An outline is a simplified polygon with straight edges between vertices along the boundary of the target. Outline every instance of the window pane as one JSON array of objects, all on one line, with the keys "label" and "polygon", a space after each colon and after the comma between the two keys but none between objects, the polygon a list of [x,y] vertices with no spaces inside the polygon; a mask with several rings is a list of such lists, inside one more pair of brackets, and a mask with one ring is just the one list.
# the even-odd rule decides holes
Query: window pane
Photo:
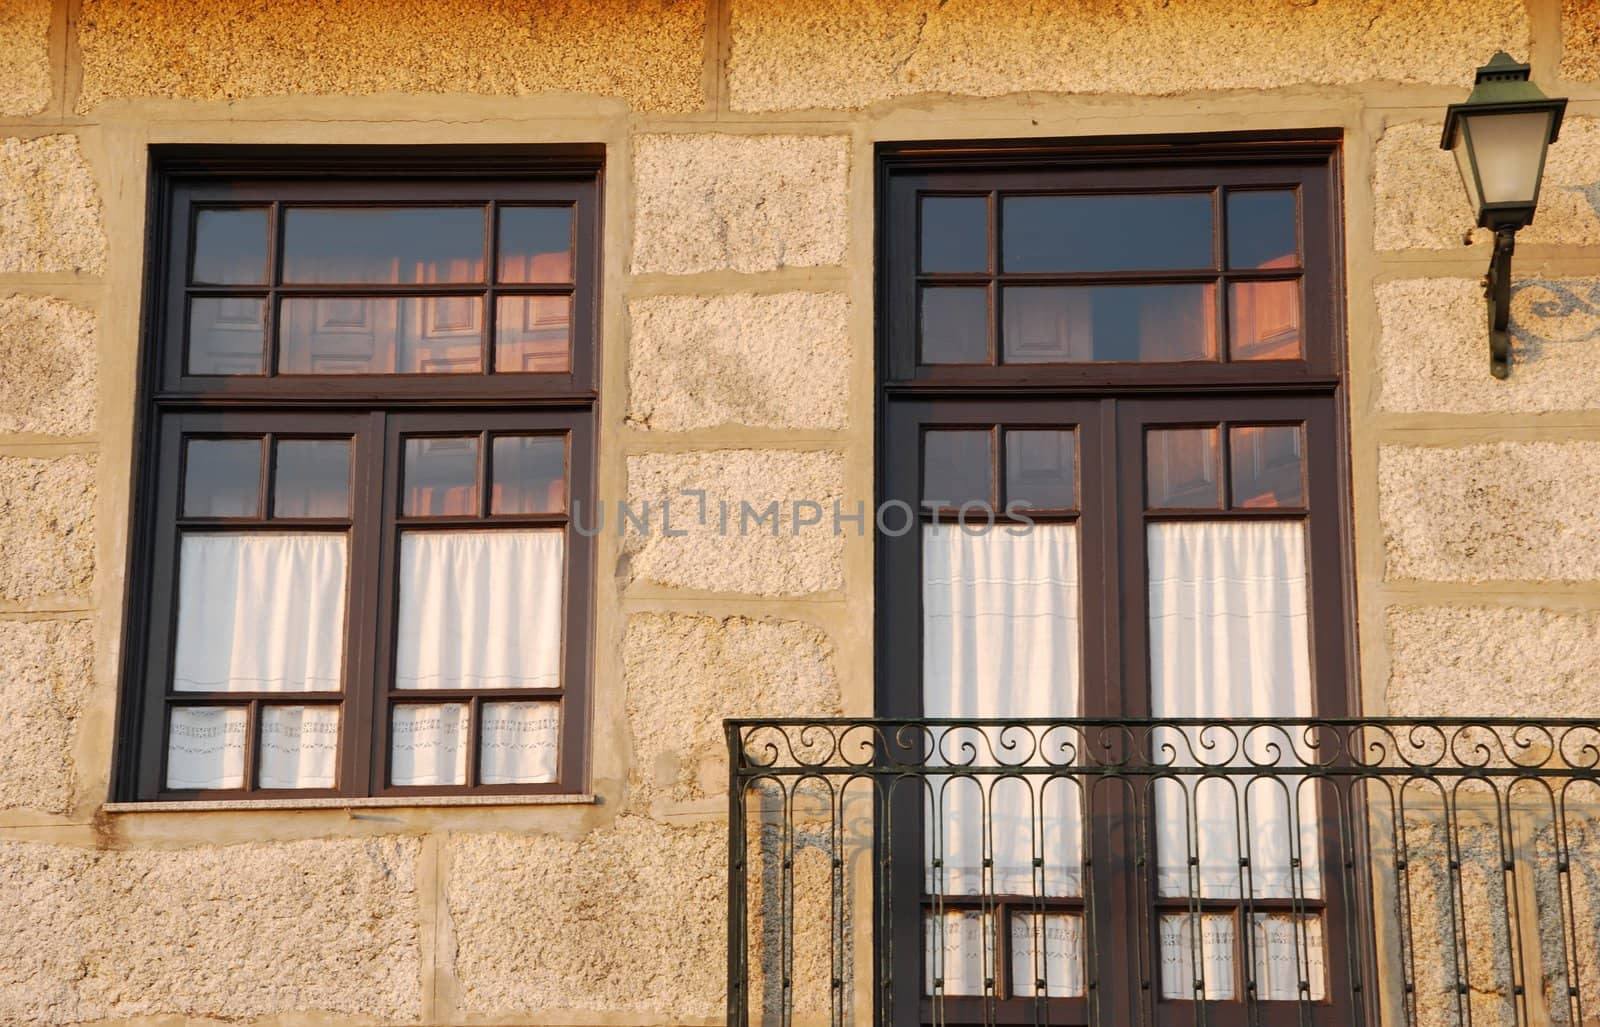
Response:
[{"label": "window pane", "polygon": [[986,977],[985,968],[994,966],[994,945],[991,916],[980,912],[963,910],[947,910],[941,914],[925,913],[924,989],[928,995],[969,996],[995,995],[997,989],[985,986]]},{"label": "window pane", "polygon": [[572,282],[573,208],[565,207],[500,207],[498,281],[509,283],[563,283]]},{"label": "window pane", "polygon": [[992,503],[992,457],[989,431],[930,431],[925,434],[923,499],[954,507],[970,501]]},{"label": "window pane", "polygon": [[482,298],[453,296],[400,298],[352,297],[289,298],[280,303],[280,374],[404,374],[477,373],[482,371]]},{"label": "window pane", "polygon": [[481,784],[490,785],[552,782],[557,778],[560,718],[560,705],[556,702],[484,703],[481,730]]},{"label": "window pane", "polygon": [[339,708],[335,706],[268,706],[261,707],[262,716],[258,784],[260,788],[336,788],[339,744]]},{"label": "window pane", "polygon": [[241,209],[202,209],[197,212],[191,281],[198,285],[266,284],[267,278],[267,246],[268,212],[266,208],[245,208]]},{"label": "window pane", "polygon": [[482,207],[401,208],[293,207],[285,209],[283,280],[289,283],[426,283],[483,281],[485,218]]},{"label": "window pane", "polygon": [[265,369],[265,324],[266,302],[263,298],[241,297],[216,298],[198,297],[190,300],[187,373],[194,375],[229,375],[262,374]]},{"label": "window pane", "polygon": [[238,789],[244,786],[244,761],[248,720],[247,710],[243,707],[203,707],[175,706],[170,709],[170,722],[167,751],[166,787],[170,789]]},{"label": "window pane", "polygon": [[570,370],[572,297],[568,296],[501,296],[497,298],[496,316],[495,369],[501,373],[562,373]]},{"label": "window pane", "polygon": [[1011,918],[1012,995],[1031,997],[1041,992],[1050,997],[1074,997],[1085,995],[1083,919],[1080,915],[1060,914],[1013,914]]},{"label": "window pane", "polygon": [[1234,507],[1300,507],[1304,504],[1302,439],[1299,425],[1230,427],[1231,503]]},{"label": "window pane", "polygon": [[480,511],[478,492],[479,440],[475,437],[447,437],[443,438],[408,438],[405,444],[403,514],[409,517],[445,516],[477,516]]},{"label": "window pane", "polygon": [[944,364],[948,363],[989,364],[989,347],[990,325],[988,299],[989,290],[985,287],[942,287],[922,289],[921,294],[921,362],[925,364]]},{"label": "window pane", "polygon": [[258,438],[245,439],[190,439],[185,443],[183,515],[187,517],[257,517],[260,513],[259,495],[262,452],[262,441]]},{"label": "window pane", "polygon": [[1230,325],[1229,356],[1231,360],[1267,360],[1298,359],[1303,356],[1300,310],[1300,284],[1297,280],[1265,282],[1237,282],[1230,285],[1229,314]]},{"label": "window pane", "polygon": [[1299,986],[1303,966],[1307,975],[1308,999],[1321,1002],[1326,996],[1326,961],[1321,917],[1317,915],[1294,916],[1282,913],[1256,914],[1252,916],[1254,967],[1257,994],[1265,1001],[1295,1001],[1301,998]]},{"label": "window pane", "polygon": [[1146,471],[1149,508],[1220,508],[1222,504],[1219,483],[1218,430],[1213,428],[1149,430],[1146,434]]},{"label": "window pane", "polygon": [[566,508],[566,490],[565,471],[566,449],[564,436],[498,436],[493,441],[493,483],[491,499],[491,514],[525,514],[563,512]]},{"label": "window pane", "polygon": [[1137,195],[1053,196],[1008,196],[1003,199],[1002,243],[1003,267],[1006,272],[1071,272],[1214,268],[1212,200],[1210,194],[1145,194]]},{"label": "window pane", "polygon": [[921,199],[921,269],[926,272],[986,272],[989,268],[988,197],[952,197],[928,196]]},{"label": "window pane", "polygon": [[337,439],[316,440],[279,440],[276,444],[276,460],[274,474],[273,516],[278,518],[345,517],[349,514],[350,447],[347,440]]},{"label": "window pane", "polygon": [[1162,998],[1193,1001],[1198,999],[1223,1000],[1232,999],[1235,994],[1235,957],[1236,935],[1234,915],[1230,913],[1206,914],[1164,914],[1159,918]]},{"label": "window pane", "polygon": [[180,543],[178,606],[173,689],[180,692],[284,692],[337,691],[341,687],[345,624],[346,540],[342,533],[253,533],[187,533]]},{"label": "window pane", "polygon": [[1212,360],[1216,358],[1216,288],[1211,283],[1134,286],[1010,287],[1003,291],[1003,357],[1006,363],[1065,363],[1099,361],[1151,362]]},{"label": "window pane", "polygon": [[395,687],[441,689],[558,688],[561,684],[564,558],[564,531],[560,529],[405,532],[402,536],[399,572],[399,604]]},{"label": "window pane", "polygon": [[1006,502],[1024,502],[1035,508],[1052,509],[1074,509],[1075,505],[1076,432],[1069,430],[1008,430],[1006,434]]},{"label": "window pane", "polygon": [[1232,192],[1228,198],[1228,262],[1230,268],[1273,268],[1298,266],[1296,195],[1292,190]]},{"label": "window pane", "polygon": [[989,290],[983,286],[947,287],[922,289],[922,363],[989,363]]},{"label": "window pane", "polygon": [[466,781],[467,740],[470,709],[466,704],[401,704],[393,707],[389,775],[391,784],[397,786],[463,785]]}]

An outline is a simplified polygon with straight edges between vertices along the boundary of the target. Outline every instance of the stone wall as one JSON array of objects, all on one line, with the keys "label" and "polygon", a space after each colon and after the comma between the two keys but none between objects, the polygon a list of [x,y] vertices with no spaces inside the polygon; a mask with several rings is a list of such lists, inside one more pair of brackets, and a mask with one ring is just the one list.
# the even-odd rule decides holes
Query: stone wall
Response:
[{"label": "stone wall", "polygon": [[[872,540],[844,521],[873,490],[874,148],[877,142],[1334,128],[1343,131],[1352,534],[1361,690],[1368,714],[1593,714],[1600,695],[1600,99],[1600,14],[1588,0],[1091,0],[1012,4],[991,0],[569,0],[542,4],[248,0],[223,6],[164,0],[15,0],[0,5],[0,752],[0,1022],[707,1024],[722,1016],[725,783],[720,718],[872,711]],[[600,498],[655,505],[655,535],[599,538],[590,793],[542,805],[136,811],[107,805],[124,615],[146,224],[147,146],[170,143],[522,143],[605,144]],[[1540,217],[1518,240],[1512,377],[1490,379],[1478,281],[1489,256],[1437,134],[1442,113],[1497,47],[1531,60],[1544,88],[1573,98],[1562,140],[1550,153]],[[777,504],[782,530],[720,531],[722,501]],[[685,536],[660,534],[661,501]],[[705,489],[709,521],[680,489]]]}]

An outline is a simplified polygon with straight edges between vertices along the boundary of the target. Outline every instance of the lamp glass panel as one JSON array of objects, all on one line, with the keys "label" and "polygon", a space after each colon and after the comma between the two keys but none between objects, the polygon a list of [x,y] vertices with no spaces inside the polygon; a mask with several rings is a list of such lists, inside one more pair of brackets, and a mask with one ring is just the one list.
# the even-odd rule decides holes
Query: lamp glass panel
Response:
[{"label": "lamp glass panel", "polygon": [[1464,122],[1457,130],[1453,151],[1463,183],[1467,191],[1470,205],[1474,212],[1480,210],[1482,205],[1482,196],[1476,172],[1472,163],[1472,150],[1468,141],[1469,137]]},{"label": "lamp glass panel", "polygon": [[1477,168],[1482,203],[1525,203],[1531,206],[1536,199],[1545,148],[1548,142],[1551,113],[1547,111],[1529,111],[1517,113],[1465,115],[1462,120]]}]

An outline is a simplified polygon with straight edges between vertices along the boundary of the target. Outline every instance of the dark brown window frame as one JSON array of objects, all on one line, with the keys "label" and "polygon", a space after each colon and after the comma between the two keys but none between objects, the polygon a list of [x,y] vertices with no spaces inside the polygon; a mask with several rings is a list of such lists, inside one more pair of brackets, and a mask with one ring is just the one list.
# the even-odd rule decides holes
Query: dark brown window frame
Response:
[{"label": "dark brown window frame", "polygon": [[[930,428],[1077,427],[1078,511],[1030,514],[1035,521],[1078,522],[1081,594],[1119,595],[1118,609],[1086,601],[1080,613],[1084,718],[1138,718],[1151,716],[1146,618],[1146,523],[1182,519],[1297,519],[1308,523],[1312,666],[1317,716],[1343,716],[1358,711],[1346,407],[1339,132],[1087,139],[1065,143],[921,143],[878,147],[878,375],[876,481],[878,502],[906,501],[926,524],[936,515],[922,507],[922,433]],[[1097,192],[1287,186],[1298,191],[1304,283],[1302,359],[1249,362],[1006,364],[997,360],[998,314],[990,304],[991,364],[931,365],[919,363],[918,310],[921,193],[998,195],[999,188]],[[1242,1024],[1253,1009],[1264,1023],[1293,1022],[1308,1007],[1319,1025],[1349,1021],[1337,997],[1349,995],[1342,917],[1325,917],[1329,1001],[1312,1005],[1159,999],[1160,952],[1155,938],[1134,937],[1132,924],[1152,923],[1165,907],[1186,912],[1194,900],[1158,900],[1153,878],[1140,887],[1129,867],[1105,893],[1073,899],[992,896],[996,909],[1080,911],[1098,918],[1114,952],[1087,953],[1086,980],[1098,979],[1100,1022],[1189,1023]],[[1145,510],[1143,432],[1147,425],[1255,424],[1305,422],[1305,507],[1292,509]],[[879,717],[914,720],[922,716],[920,531],[878,536],[876,550],[876,712]],[[893,922],[878,923],[879,937],[920,938],[927,904],[921,864],[901,861],[886,886],[895,890]],[[944,997],[938,1011],[952,1023],[1031,1023],[1042,1014],[1033,998]],[[935,1012],[923,989],[922,944],[895,947],[896,1025],[928,1021]],[[910,801],[887,810],[887,829],[910,851],[920,846],[922,810]],[[1048,1020],[1065,1024],[1089,1023],[1089,998],[1050,998]],[[1173,278],[1168,272],[1046,275],[1051,281],[1098,283]],[[1101,866],[1129,860],[1108,833],[1095,832],[1088,853]],[[990,200],[990,274],[942,276],[953,283],[981,279],[998,283],[996,202]],[[1301,906],[1309,911],[1350,902],[1335,875],[1325,875],[1322,899]],[[1325,829],[1322,866],[1338,866],[1352,855]],[[1218,203],[1216,247],[1225,252],[1226,214]],[[1214,277],[1222,290],[1233,276],[1220,253]],[[1004,971],[1009,946],[1002,928],[996,957]],[[960,897],[945,896],[941,908],[961,908]],[[1241,902],[1227,899],[1215,907],[1237,910]],[[1254,900],[1251,907],[1266,911],[1274,901]]]},{"label": "dark brown window frame", "polygon": [[[573,529],[574,503],[593,509],[597,444],[600,212],[604,151],[600,145],[569,146],[357,147],[151,147],[146,266],[119,715],[111,798],[122,801],[280,799],[566,794],[581,792],[587,782],[593,637],[593,539]],[[451,201],[481,204],[559,201],[575,209],[571,364],[569,373],[447,375],[442,374],[221,377],[183,375],[188,260],[195,203],[257,204],[297,201],[388,206]],[[165,787],[166,711],[173,701],[208,700],[209,693],[174,693],[170,687],[182,429],[203,434],[347,435],[353,440],[350,519],[295,520],[294,529],[349,529],[343,690],[335,693],[270,693],[278,703],[342,702],[337,789],[172,790]],[[396,440],[421,426],[429,433],[565,434],[567,441],[567,514],[430,519],[431,526],[567,526],[559,763],[555,782],[475,787],[479,748],[475,730],[469,735],[468,785],[396,787],[386,784],[388,675],[393,664],[394,564],[398,544],[400,463]],[[484,285],[322,287],[323,293],[485,294],[484,346],[492,346],[494,275],[486,266]],[[544,697],[459,690],[448,698],[471,705],[475,727],[481,702]],[[233,692],[226,702],[254,706],[264,697]],[[246,741],[246,782],[255,778],[254,747]],[[490,216],[485,255],[493,260],[496,219]],[[203,527],[236,528],[241,522],[216,518]],[[508,292],[538,294],[549,289],[518,285]],[[272,260],[281,236],[273,219]]]}]

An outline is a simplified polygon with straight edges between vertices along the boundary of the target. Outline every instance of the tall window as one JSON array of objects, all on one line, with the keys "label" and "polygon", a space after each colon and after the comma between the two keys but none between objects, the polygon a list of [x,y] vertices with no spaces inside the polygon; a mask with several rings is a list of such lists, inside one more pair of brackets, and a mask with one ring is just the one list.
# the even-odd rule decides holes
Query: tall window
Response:
[{"label": "tall window", "polygon": [[598,158],[585,153],[549,160],[484,153],[468,159],[297,154],[261,161],[216,151],[159,156],[158,246],[152,253],[142,484],[120,790],[130,799],[426,795],[571,791],[582,785],[589,669],[591,546],[570,524],[573,505],[593,498]]},{"label": "tall window", "polygon": [[[882,219],[880,496],[920,510],[919,529],[880,542],[879,713],[897,717],[1265,720],[1348,714],[1343,436],[1333,143],[1236,143],[886,154]],[[898,986],[920,988],[925,1021],[1032,1022],[1045,995],[1053,1022],[1186,1022],[1240,1022],[1322,1011],[1344,975],[1323,913],[1338,897],[1319,869],[1333,858],[1315,790],[1286,775],[1276,790],[1174,776],[1143,797],[1109,787],[1090,797],[1081,778],[936,778],[914,819],[926,837],[924,866],[898,869],[899,908],[919,908],[924,945],[895,947]],[[1165,727],[1175,751],[1205,741]]]}]

